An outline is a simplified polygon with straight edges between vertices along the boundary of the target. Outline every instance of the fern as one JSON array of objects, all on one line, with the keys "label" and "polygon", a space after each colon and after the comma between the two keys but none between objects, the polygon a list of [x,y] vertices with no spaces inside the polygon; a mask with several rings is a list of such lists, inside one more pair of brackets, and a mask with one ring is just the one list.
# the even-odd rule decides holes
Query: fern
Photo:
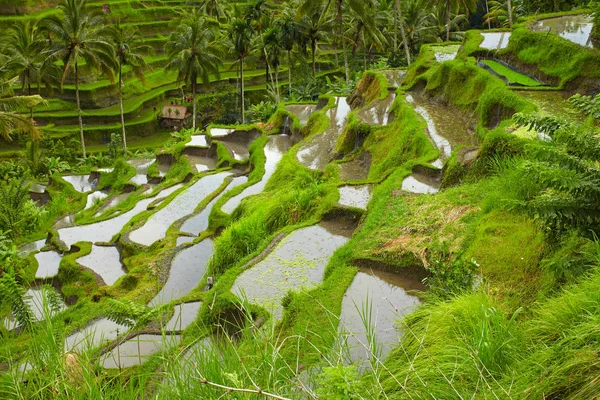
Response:
[{"label": "fern", "polygon": [[33,321],[33,315],[28,305],[24,300],[25,290],[17,281],[13,269],[11,269],[0,278],[0,299],[2,305],[7,305],[10,309],[12,314],[20,326],[30,329]]}]

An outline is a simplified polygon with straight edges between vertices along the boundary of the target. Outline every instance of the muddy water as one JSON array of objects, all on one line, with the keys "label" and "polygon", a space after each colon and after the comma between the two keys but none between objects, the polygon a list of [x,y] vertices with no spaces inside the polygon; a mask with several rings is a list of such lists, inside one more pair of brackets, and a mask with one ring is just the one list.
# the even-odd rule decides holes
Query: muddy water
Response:
[{"label": "muddy water", "polygon": [[214,252],[213,243],[211,239],[206,239],[201,242],[185,249],[178,253],[174,258],[171,265],[169,277],[167,281],[159,293],[153,298],[149,304],[153,306],[181,298],[196,287],[206,272],[207,265]]},{"label": "muddy water", "polygon": [[208,147],[208,145],[207,136],[203,135],[193,135],[188,143],[185,144],[186,147]]},{"label": "muddy water", "polygon": [[389,87],[400,87],[406,75],[406,71],[404,70],[381,70],[383,71],[378,71],[380,72],[385,76],[388,81],[388,83]]},{"label": "muddy water", "polygon": [[395,329],[395,325],[399,318],[415,309],[420,303],[419,298],[415,295],[415,291],[424,291],[425,287],[419,280],[402,277],[396,274],[373,270],[361,269],[354,278],[343,299],[339,330],[343,332],[350,349],[350,362],[359,362],[371,358],[371,352],[361,344],[368,346],[368,342],[362,316],[366,317],[368,312],[367,301],[370,305],[371,319],[370,325],[374,327],[375,338],[380,356],[384,357],[398,344],[401,333]]},{"label": "muddy water", "polygon": [[185,154],[184,157],[189,161],[192,166],[194,166],[197,172],[201,172],[211,170],[216,168],[216,161],[214,158],[198,156],[196,155]]},{"label": "muddy water", "polygon": [[336,97],[336,107],[327,112],[330,122],[330,126],[324,133],[310,137],[297,153],[298,160],[307,167],[314,170],[324,170],[326,165],[330,162],[334,153],[337,140],[343,129],[347,116],[351,110],[344,97]]},{"label": "muddy water", "polygon": [[40,252],[35,255],[35,259],[37,260],[38,264],[38,268],[36,272],[36,278],[49,278],[57,275],[60,264],[62,257],[62,255],[54,251],[48,251],[46,252]]},{"label": "muddy water", "polygon": [[126,273],[120,260],[120,253],[116,247],[97,246],[93,244],[91,253],[86,256],[76,259],[79,264],[92,270],[102,277],[104,281],[108,286],[112,286],[120,277],[126,274]]},{"label": "muddy water", "polygon": [[168,228],[177,220],[192,213],[199,203],[218,188],[226,177],[231,174],[227,172],[215,174],[203,177],[186,190],[173,199],[168,205],[149,217],[145,224],[132,232],[129,237],[133,242],[148,246],[165,237]]},{"label": "muddy water", "polygon": [[249,143],[246,143],[238,141],[226,141],[222,140],[223,145],[227,148],[234,159],[240,161],[248,158],[250,154],[249,153]]},{"label": "muddy water", "polygon": [[482,32],[481,34],[484,38],[483,42],[480,45],[481,48],[492,50],[498,50],[506,48],[508,44],[511,34],[511,32]]},{"label": "muddy water", "polygon": [[191,233],[196,235],[203,231],[207,229],[209,225],[209,217],[211,212],[214,205],[219,199],[227,191],[247,182],[248,178],[244,176],[240,176],[233,179],[232,181],[222,193],[217,196],[198,214],[192,217],[185,222],[180,229],[180,231],[185,232]]},{"label": "muddy water", "polygon": [[62,178],[73,186],[75,190],[80,191],[78,192],[84,193],[92,191],[97,184],[97,180],[90,180],[90,175],[69,175],[67,176],[63,176]]},{"label": "muddy water", "polygon": [[101,191],[96,191],[89,194],[88,193],[86,204],[84,210],[86,210],[90,208],[96,204],[96,202],[99,202],[108,197],[108,193]]},{"label": "muddy water", "polygon": [[179,335],[172,335],[164,337],[160,335],[142,334],[122,343],[114,349],[100,357],[100,361],[104,368],[123,368],[138,365],[146,361],[149,357],[167,347],[178,345],[181,339]]},{"label": "muddy water", "polygon": [[402,183],[402,190],[409,192],[420,194],[433,194],[438,192],[440,187],[441,181],[440,183],[439,179],[432,178],[422,174],[413,173],[413,174],[407,177]]},{"label": "muddy water", "polygon": [[280,319],[283,311],[281,300],[289,290],[312,289],[322,281],[325,268],[334,251],[349,241],[347,237],[332,229],[327,229],[321,224],[296,230],[282,240],[266,258],[245,271],[237,278],[232,288],[232,292],[242,298],[246,296],[250,302],[263,307],[272,313],[275,320]]},{"label": "muddy water", "polygon": [[340,195],[339,204],[346,206],[364,209],[366,209],[369,202],[372,196],[372,192],[373,188],[369,185],[364,185],[354,186],[346,185],[338,188]]},{"label": "muddy water", "polygon": [[305,125],[307,123],[310,116],[316,109],[316,105],[304,104],[290,104],[285,106],[285,109],[298,117],[301,125]]},{"label": "muddy water", "polygon": [[429,136],[440,151],[440,159],[432,164],[441,168],[442,161],[451,155],[452,146],[463,145],[472,145],[474,140],[467,130],[468,123],[461,114],[449,107],[428,99],[421,94],[416,92],[406,95],[407,101],[412,104],[416,112],[420,114],[425,120],[427,124]]},{"label": "muddy water", "polygon": [[360,119],[362,121],[370,125],[387,125],[389,120],[389,111],[396,97],[395,93],[390,92],[387,97],[383,100],[377,100],[370,105],[369,107],[361,109],[357,111],[357,115]]},{"label": "muddy water", "polygon": [[213,137],[219,137],[226,136],[235,131],[235,129],[231,128],[211,128],[210,131],[210,135]]},{"label": "muddy water", "polygon": [[265,172],[261,180],[255,184],[244,189],[241,193],[227,201],[222,207],[222,211],[231,214],[237,207],[243,199],[252,195],[257,194],[262,192],[268,181],[275,171],[276,168],[283,155],[291,146],[291,140],[289,136],[285,135],[270,135],[264,149],[266,158],[265,167]]},{"label": "muddy water", "polygon": [[571,107],[568,101],[569,95],[561,91],[523,91],[519,90],[516,93],[534,102],[544,111],[550,114],[570,119],[574,119],[579,121],[583,120],[581,114]]},{"label": "muddy water", "polygon": [[171,167],[171,164],[165,164],[159,163],[157,165],[159,176],[160,177],[165,177],[169,171]]},{"label": "muddy water", "polygon": [[105,318],[103,318],[95,322],[82,330],[71,335],[66,338],[64,347],[66,351],[75,351],[79,352],[98,347],[112,341],[124,333],[128,331],[128,327],[124,326]]},{"label": "muddy water", "polygon": [[589,15],[572,15],[568,16],[565,16],[541,20],[532,25],[531,30],[541,32],[550,32],[582,46],[592,47],[593,49],[594,46],[591,40],[591,33],[593,29],[593,17]]},{"label": "muddy water", "polygon": [[371,158],[369,153],[364,152],[347,162],[338,164],[340,177],[344,181],[358,181],[367,179],[369,174],[370,166],[371,162]]},{"label": "muddy water", "polygon": [[164,328],[165,330],[170,331],[179,331],[187,328],[190,324],[194,322],[197,316],[199,311],[202,304],[201,302],[193,302],[189,303],[185,303],[174,306],[174,313],[171,319],[167,323]]},{"label": "muddy water", "polygon": [[149,159],[136,159],[128,160],[128,163],[133,166],[136,170],[136,174],[130,181],[135,184],[140,185],[147,184],[148,182],[147,171],[149,166],[154,163],[154,159],[147,158]]}]

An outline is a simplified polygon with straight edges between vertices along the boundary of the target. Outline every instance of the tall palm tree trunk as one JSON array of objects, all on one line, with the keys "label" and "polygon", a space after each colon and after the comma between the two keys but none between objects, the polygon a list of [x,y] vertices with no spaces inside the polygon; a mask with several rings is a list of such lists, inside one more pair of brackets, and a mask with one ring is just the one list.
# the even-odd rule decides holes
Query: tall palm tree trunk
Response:
[{"label": "tall palm tree trunk", "polygon": [[241,74],[241,106],[242,124],[245,124],[245,104],[244,98],[245,100],[244,85],[244,78],[243,74],[244,68],[244,58],[242,55],[241,62],[241,70],[240,68]]},{"label": "tall palm tree trunk", "polygon": [[405,51],[406,55],[407,62],[410,66],[411,62],[411,58],[410,51],[407,38],[406,37],[406,33],[403,18],[401,5],[400,0],[395,0],[395,3],[397,10],[399,22],[400,31]]},{"label": "tall palm tree trunk", "polygon": [[510,0],[508,0],[508,9],[509,25],[512,29],[513,24],[513,20],[512,5],[512,1]]},{"label": "tall palm tree trunk", "polygon": [[341,47],[343,52],[344,60],[345,75],[346,83],[347,85],[349,82],[350,74],[349,70],[348,57],[346,50],[345,42],[343,36],[343,26],[342,3],[343,0],[338,0],[337,5],[337,18],[338,22],[339,38],[341,42]]},{"label": "tall palm tree trunk", "polygon": [[278,76],[279,74],[279,68],[277,64],[275,67],[275,81],[277,100],[277,104],[279,104],[280,100],[280,93]]},{"label": "tall palm tree trunk", "polygon": [[123,86],[122,77],[122,66],[120,62],[119,64],[119,74],[118,81],[119,91],[118,89],[119,95],[119,99],[120,111],[122,130],[122,137],[124,152],[126,153],[127,149],[126,132],[125,127],[124,112],[123,105],[122,84]]},{"label": "tall palm tree trunk", "polygon": [[446,3],[446,29],[447,33],[446,37],[446,41],[449,41],[450,39],[450,28],[451,14],[450,16],[451,10],[451,0],[447,0]]},{"label": "tall palm tree trunk", "polygon": [[292,67],[291,54],[291,50],[289,50],[287,51],[288,61],[288,82],[289,86],[288,91],[291,97],[292,87]]},{"label": "tall palm tree trunk", "polygon": [[315,58],[316,48],[316,40],[312,38],[311,42],[312,60],[312,64],[313,78],[316,78],[316,62]]},{"label": "tall palm tree trunk", "polygon": [[192,128],[195,133],[196,127],[197,114],[196,95],[196,89],[197,81],[196,83],[196,78],[194,75],[192,82],[191,81],[192,87],[192,98],[193,106],[192,104],[193,113],[192,117],[193,119],[192,124]]},{"label": "tall palm tree trunk", "polygon": [[82,151],[83,158],[86,158],[86,149],[83,128],[83,124],[81,108],[80,101],[79,89],[78,70],[78,64],[76,60],[75,65],[75,81],[76,97],[76,101],[80,131],[80,136]]}]

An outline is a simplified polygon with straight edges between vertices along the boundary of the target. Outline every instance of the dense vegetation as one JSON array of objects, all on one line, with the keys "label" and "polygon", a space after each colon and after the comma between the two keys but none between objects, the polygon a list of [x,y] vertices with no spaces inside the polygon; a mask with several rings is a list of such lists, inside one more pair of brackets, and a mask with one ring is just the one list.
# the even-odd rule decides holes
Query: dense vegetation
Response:
[{"label": "dense vegetation", "polygon": [[[240,398],[399,399],[452,398],[589,399],[600,397],[600,170],[599,51],[532,28],[538,19],[590,13],[598,5],[579,0],[367,0],[229,1],[217,0],[0,0],[0,113],[0,398]],[[353,233],[329,256],[318,284],[292,287],[272,310],[235,291],[240,277],[278,251],[297,231],[336,222]],[[415,309],[395,311],[395,336],[389,353],[379,341],[379,310],[368,307],[384,294],[355,305],[365,332],[359,361],[353,358],[341,314],[359,270],[378,270],[425,285]],[[192,269],[207,265],[190,290],[176,299],[156,300],[180,254],[204,246],[213,253],[191,259]],[[99,249],[114,249],[123,271],[112,283],[81,261]],[[111,339],[69,348],[69,337],[105,319],[119,327]],[[140,361],[129,367],[104,368],[104,354],[120,351],[122,343],[133,343]],[[322,168],[310,168],[301,160],[310,145],[331,134],[336,129]],[[160,230],[157,214],[188,207],[187,213],[168,221],[162,236],[145,246],[134,236],[140,229]],[[366,187],[373,192],[366,208],[341,204],[342,189]],[[200,302],[188,326],[165,328],[184,305]],[[316,263],[296,253],[277,262],[302,274]],[[161,337],[162,348],[142,360],[140,338],[147,334]],[[483,47],[487,33],[511,31],[507,47]],[[248,155],[240,157],[216,130],[224,130],[247,145]],[[429,182],[430,195],[410,191],[405,183],[416,176]],[[54,275],[39,276],[47,261],[40,254],[60,256]],[[94,239],[80,233],[67,241],[65,230],[92,224]],[[187,128],[173,130],[160,124],[170,118],[189,121]],[[84,175],[94,191],[79,190],[70,175]],[[265,292],[279,286],[273,269],[262,282]],[[184,230],[193,217],[204,221],[200,232]],[[287,106],[311,108],[305,121]],[[184,202],[181,197],[202,188],[208,193]],[[228,212],[225,206],[260,186]],[[352,176],[343,168],[358,164],[361,176]],[[342,122],[337,120],[346,103],[350,109]],[[275,151],[273,145],[282,137],[287,144]],[[382,109],[386,123],[373,122]],[[204,171],[196,159],[211,160]],[[206,181],[221,178],[210,191]],[[145,163],[142,184],[138,165]],[[200,138],[211,145],[193,145]]]}]

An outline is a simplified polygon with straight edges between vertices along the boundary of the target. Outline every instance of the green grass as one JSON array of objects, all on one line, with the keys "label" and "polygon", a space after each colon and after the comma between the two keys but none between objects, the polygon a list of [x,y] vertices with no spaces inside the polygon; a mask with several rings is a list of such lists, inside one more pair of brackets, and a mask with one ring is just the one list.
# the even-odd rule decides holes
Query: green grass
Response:
[{"label": "green grass", "polygon": [[486,65],[490,67],[493,71],[507,79],[509,84],[516,84],[524,86],[528,86],[533,87],[543,85],[542,83],[525,75],[515,71],[495,61],[491,60],[483,60],[482,62]]}]

